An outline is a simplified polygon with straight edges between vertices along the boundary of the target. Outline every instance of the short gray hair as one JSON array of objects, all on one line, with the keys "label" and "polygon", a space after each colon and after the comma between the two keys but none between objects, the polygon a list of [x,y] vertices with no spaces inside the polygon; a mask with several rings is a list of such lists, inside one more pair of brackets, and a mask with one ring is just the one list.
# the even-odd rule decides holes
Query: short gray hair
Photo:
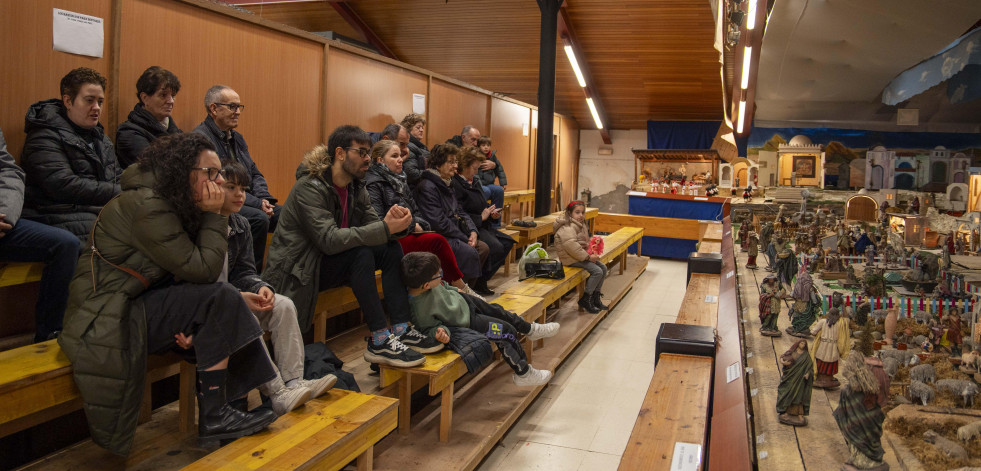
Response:
[{"label": "short gray hair", "polygon": [[223,92],[226,90],[231,90],[231,88],[227,86],[223,85],[215,85],[208,89],[205,95],[204,102],[207,111],[210,112],[210,105],[215,103],[219,103]]},{"label": "short gray hair", "polygon": [[467,125],[465,126],[464,126],[460,134],[462,136],[467,134],[472,130],[476,128],[472,125]]}]

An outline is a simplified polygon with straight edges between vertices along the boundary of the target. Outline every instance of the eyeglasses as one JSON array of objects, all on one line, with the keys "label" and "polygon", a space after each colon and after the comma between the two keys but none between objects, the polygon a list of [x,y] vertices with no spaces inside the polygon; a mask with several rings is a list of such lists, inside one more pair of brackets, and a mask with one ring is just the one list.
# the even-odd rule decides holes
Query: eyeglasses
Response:
[{"label": "eyeglasses", "polygon": [[233,103],[214,103],[215,105],[224,106],[228,108],[233,113],[241,110],[244,111],[245,105]]},{"label": "eyeglasses", "polygon": [[361,157],[365,157],[369,154],[370,150],[368,148],[356,147],[345,147],[343,148],[349,151],[357,151],[360,155]]},{"label": "eyeglasses", "polygon": [[199,168],[192,168],[192,170],[198,170],[207,171],[209,180],[214,181],[218,180],[218,175],[225,176],[225,170],[221,168],[205,167]]},{"label": "eyeglasses", "polygon": [[429,279],[430,283],[432,281],[440,280],[442,278],[443,274],[443,272],[441,268],[440,271],[436,274],[437,275],[430,280]]}]

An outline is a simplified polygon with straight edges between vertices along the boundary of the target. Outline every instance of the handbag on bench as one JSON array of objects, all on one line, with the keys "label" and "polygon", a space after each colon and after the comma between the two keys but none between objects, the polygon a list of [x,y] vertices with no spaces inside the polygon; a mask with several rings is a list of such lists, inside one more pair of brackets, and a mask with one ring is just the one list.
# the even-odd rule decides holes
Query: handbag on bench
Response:
[{"label": "handbag on bench", "polygon": [[524,266],[525,271],[523,279],[533,277],[537,278],[558,279],[564,279],[565,275],[563,266],[558,260],[552,259],[537,259],[539,260],[527,262]]}]

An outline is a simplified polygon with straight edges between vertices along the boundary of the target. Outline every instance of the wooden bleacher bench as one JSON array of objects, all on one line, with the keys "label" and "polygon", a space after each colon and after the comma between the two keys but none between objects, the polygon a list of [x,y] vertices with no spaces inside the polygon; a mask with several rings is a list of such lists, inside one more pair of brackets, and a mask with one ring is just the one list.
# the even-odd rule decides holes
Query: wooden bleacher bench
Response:
[{"label": "wooden bleacher bench", "polygon": [[[321,291],[318,295],[313,321],[314,331],[314,342],[322,342],[326,340],[326,320],[345,313],[360,307],[351,288],[346,285]],[[376,288],[379,296],[382,300],[384,297],[380,269],[375,274]]]},{"label": "wooden bleacher bench", "polygon": [[675,322],[681,324],[717,327],[720,285],[720,276],[716,274],[693,273],[687,287],[680,311]]},{"label": "wooden bleacher bench", "polygon": [[615,260],[619,260],[619,273],[623,274],[626,263],[627,249],[634,243],[638,244],[637,253],[640,254],[641,250],[641,245],[644,232],[642,228],[634,227],[623,227],[604,237],[604,252],[600,257],[601,262],[608,264]]},{"label": "wooden bleacher bench", "polygon": [[561,279],[529,278],[507,289],[504,293],[508,294],[544,298],[545,305],[549,306],[558,301],[571,290],[575,289],[580,298],[584,292],[584,283],[589,273],[580,268],[564,266],[565,277]]},{"label": "wooden bleacher bench", "polygon": [[648,391],[621,459],[619,469],[624,471],[650,470],[689,469],[675,467],[682,457],[674,456],[678,443],[689,444],[685,448],[694,451],[700,464],[697,469],[703,469],[711,385],[713,369],[713,358],[664,353],[660,357]]},{"label": "wooden bleacher bench", "polygon": [[721,242],[704,240],[699,242],[698,251],[700,253],[721,253]]},{"label": "wooden bleacher bench", "polygon": [[0,264],[0,287],[10,286],[40,281],[44,265],[40,263],[5,262]]},{"label": "wooden bleacher bench", "polygon": [[724,230],[722,222],[706,221],[699,221],[700,229],[700,234],[699,241],[722,242],[724,235]]},{"label": "wooden bleacher bench", "polygon": [[[0,438],[80,409],[82,405],[82,400],[73,380],[71,364],[54,339],[43,342],[0,352],[0,409]],[[180,408],[180,431],[185,432],[194,426],[194,371],[194,367],[174,356],[162,356],[150,355],[148,362],[147,383],[141,408],[141,419],[147,419],[150,411],[150,382],[181,373]]]},{"label": "wooden bleacher bench", "polygon": [[280,417],[264,431],[247,437],[240,438],[184,468],[189,471],[223,469],[260,469],[279,470],[312,469],[337,470],[356,458],[359,471],[372,469],[373,446],[397,427],[398,419],[398,400],[391,398],[334,389],[319,398],[309,401],[304,407]]},{"label": "wooden bleacher bench", "polygon": [[[411,421],[411,397],[413,392],[428,385],[428,395],[433,396],[440,394],[441,398],[439,437],[441,442],[449,442],[452,423],[454,389],[455,381],[467,374],[467,368],[461,356],[451,350],[445,349],[436,353],[426,355],[426,362],[419,366],[411,368],[402,368],[380,365],[379,382],[381,388],[385,388],[397,383],[399,402],[398,425],[399,433],[404,435],[410,433]],[[505,294],[491,301],[531,322],[544,322],[546,303],[540,298]],[[530,342],[526,342],[525,346],[530,362],[532,349]]]},{"label": "wooden bleacher bench", "polygon": [[[517,249],[517,244],[511,247],[511,251],[506,255],[504,266],[504,274],[508,277],[510,274],[511,269],[511,265],[515,260],[515,256]],[[518,231],[514,231],[509,229],[501,228],[497,230],[503,234],[508,236],[517,241],[520,236]]]}]

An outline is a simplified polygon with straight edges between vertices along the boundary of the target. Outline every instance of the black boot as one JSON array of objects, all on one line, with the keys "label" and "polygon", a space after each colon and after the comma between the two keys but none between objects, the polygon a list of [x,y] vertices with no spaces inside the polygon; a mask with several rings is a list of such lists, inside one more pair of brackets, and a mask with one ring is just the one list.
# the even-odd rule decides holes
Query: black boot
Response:
[{"label": "black boot", "polygon": [[227,369],[209,371],[198,371],[198,393],[199,419],[198,423],[199,435],[199,444],[203,447],[212,447],[218,444],[220,440],[233,439],[253,434],[264,429],[277,418],[276,414],[271,410],[260,410],[256,412],[241,412],[229,406],[226,397],[226,385]]},{"label": "black boot", "polygon": [[592,296],[589,294],[585,294],[578,302],[579,307],[585,309],[588,313],[592,314],[596,314],[601,311],[593,305],[592,300]]},{"label": "black boot", "polygon": [[490,296],[496,293],[487,286],[487,280],[481,278],[477,278],[471,286],[474,292],[482,296]]},{"label": "black boot", "polygon": [[602,293],[600,293],[598,289],[591,296],[591,302],[593,306],[600,310],[608,310],[609,306],[603,304],[601,299]]}]

